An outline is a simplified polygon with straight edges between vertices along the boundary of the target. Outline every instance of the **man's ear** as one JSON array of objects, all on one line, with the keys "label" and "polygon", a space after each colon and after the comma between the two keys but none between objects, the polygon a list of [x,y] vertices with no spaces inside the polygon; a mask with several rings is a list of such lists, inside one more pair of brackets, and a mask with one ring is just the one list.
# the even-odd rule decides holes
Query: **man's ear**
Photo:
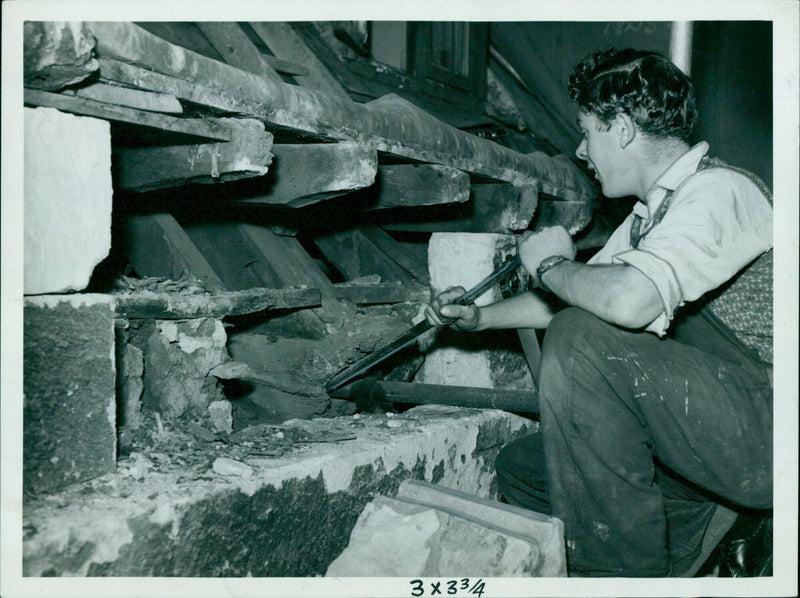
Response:
[{"label": "man's ear", "polygon": [[613,120],[617,126],[617,132],[621,148],[627,147],[635,138],[637,131],[636,125],[630,116],[624,113],[617,113]]}]

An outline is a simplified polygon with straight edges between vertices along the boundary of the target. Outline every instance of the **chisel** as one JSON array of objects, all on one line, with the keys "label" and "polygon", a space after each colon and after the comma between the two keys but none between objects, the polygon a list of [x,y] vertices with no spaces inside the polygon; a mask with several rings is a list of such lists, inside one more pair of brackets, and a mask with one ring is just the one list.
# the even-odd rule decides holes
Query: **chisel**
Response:
[{"label": "chisel", "polygon": [[[398,337],[392,342],[358,361],[335,376],[326,384],[325,389],[329,393],[341,387],[347,383],[411,344],[421,335],[434,327],[427,320],[423,320]],[[505,261],[503,265],[474,287],[455,299],[451,303],[459,305],[469,305],[486,292],[498,281],[515,270],[522,264],[519,256],[514,256]]]}]

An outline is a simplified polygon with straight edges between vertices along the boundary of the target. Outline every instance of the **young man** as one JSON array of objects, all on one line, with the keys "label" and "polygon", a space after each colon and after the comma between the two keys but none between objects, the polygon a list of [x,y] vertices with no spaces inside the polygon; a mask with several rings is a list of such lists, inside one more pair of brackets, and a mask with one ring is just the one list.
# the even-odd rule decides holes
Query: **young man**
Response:
[{"label": "young man", "polygon": [[447,303],[463,289],[446,290],[427,309],[427,319],[436,324],[455,317],[454,327],[465,331],[495,328],[546,328],[539,377],[541,432],[509,444],[496,460],[500,489],[507,502],[555,515],[564,521],[570,574],[601,576],[660,576],[685,574],[699,555],[702,538],[718,504],[764,510],[772,506],[771,274],[772,213],[770,192],[754,176],[705,157],[709,147],[704,141],[692,147],[686,142],[697,118],[691,81],[662,55],[632,50],[610,50],[590,54],[578,65],[569,80],[570,97],[577,103],[583,139],[576,152],[595,174],[606,197],[636,196],[638,203],[602,249],[586,263],[578,263],[568,231],[558,227],[524,235],[518,245],[523,264],[540,286],[570,306],[556,313],[538,292],[528,292],[482,308]]}]

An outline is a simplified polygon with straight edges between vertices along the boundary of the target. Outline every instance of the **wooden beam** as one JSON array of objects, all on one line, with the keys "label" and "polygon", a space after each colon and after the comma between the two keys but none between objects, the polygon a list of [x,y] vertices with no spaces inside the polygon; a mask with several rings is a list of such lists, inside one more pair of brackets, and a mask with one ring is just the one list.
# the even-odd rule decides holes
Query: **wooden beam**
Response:
[{"label": "wooden beam", "polygon": [[424,206],[467,202],[470,194],[470,184],[469,177],[465,172],[447,166],[420,164],[402,164],[400,165],[382,165],[378,167],[378,176],[376,180],[377,202],[366,209],[373,210],[390,208]]},{"label": "wooden beam", "polygon": [[588,202],[577,202],[540,198],[539,204],[534,222],[534,228],[538,229],[556,225],[564,226],[570,233],[574,234],[584,229],[592,219],[593,211],[593,204]]},{"label": "wooden beam", "polygon": [[25,21],[23,28],[23,78],[25,87],[46,90],[57,90],[67,86],[76,84],[86,79],[98,70],[98,64],[93,55],[95,41],[86,23],[55,21]]},{"label": "wooden beam", "polygon": [[120,215],[118,240],[123,254],[139,276],[150,276],[177,280],[188,276],[202,281],[207,288],[221,289],[225,287],[220,279],[172,215],[167,213],[138,215]]},{"label": "wooden beam", "polygon": [[128,108],[63,94],[24,89],[24,101],[26,105],[51,107],[66,112],[155,128],[171,132],[182,133],[223,141],[229,141],[234,137],[230,127],[220,123],[221,119],[178,118],[162,114]]},{"label": "wooden beam", "polygon": [[217,274],[226,289],[237,290],[259,287],[269,287],[294,286],[292,283],[285,285],[271,278],[267,271],[269,267],[260,251],[244,233],[240,224],[233,222],[213,222],[182,222],[183,230]]},{"label": "wooden beam", "polygon": [[422,302],[430,299],[428,290],[419,287],[410,288],[398,282],[382,282],[374,284],[348,283],[339,283],[334,286],[337,296],[357,305],[368,305],[389,304],[411,302]]},{"label": "wooden beam", "polygon": [[281,81],[280,77],[266,61],[262,59],[262,54],[236,22],[198,22],[197,25],[215,49],[228,64],[277,82]]},{"label": "wooden beam", "polygon": [[260,253],[268,263],[273,286],[283,286],[304,285],[319,288],[324,296],[332,297],[335,295],[331,281],[327,278],[313,258],[309,255],[296,238],[277,235],[267,227],[250,224],[241,224],[241,229],[244,234],[258,249]]},{"label": "wooden beam", "polygon": [[345,90],[341,85],[303,41],[294,31],[289,23],[273,22],[250,22],[249,24],[266,46],[276,57],[304,65],[307,69],[307,74],[294,76],[295,80],[300,86],[318,90],[350,99]]},{"label": "wooden beam", "polygon": [[252,120],[224,119],[229,123],[235,138],[229,142],[145,147],[117,148],[115,153],[116,165],[116,183],[118,188],[139,191],[183,185],[190,182],[206,183],[221,182],[265,175],[272,158],[270,151],[273,136],[264,130],[262,123]]},{"label": "wooden beam", "polygon": [[473,408],[500,409],[512,412],[538,414],[538,395],[537,391],[506,389],[480,388],[410,382],[399,382],[367,378],[330,393],[332,397],[349,400],[359,403],[378,402],[417,404],[439,404]]},{"label": "wooden beam", "polygon": [[377,152],[369,146],[353,142],[330,144],[279,144],[271,146],[275,159],[272,168],[273,182],[268,194],[241,199],[241,203],[287,205],[293,207],[300,207],[366,187],[373,184],[377,171]]},{"label": "wooden beam", "polygon": [[95,83],[76,89],[72,92],[76,96],[104,103],[147,111],[174,114],[181,114],[183,109],[180,103],[174,95],[151,92],[100,83]]},{"label": "wooden beam", "polygon": [[321,302],[319,289],[297,288],[273,289],[267,288],[253,288],[240,291],[218,291],[211,293],[176,293],[141,290],[130,293],[113,295],[117,313],[126,318],[184,319],[246,315],[270,310],[320,306]]},{"label": "wooden beam", "polygon": [[[341,140],[359,140],[385,152],[421,161],[443,164],[500,180],[539,184],[543,192],[573,201],[591,200],[597,193],[584,173],[568,160],[557,160],[539,152],[524,155],[441,122],[409,102],[396,96],[386,96],[368,104],[357,104],[343,97],[293,85],[276,83],[175,46],[129,23],[113,22],[93,22],[88,25],[97,40],[98,56],[149,68],[169,76],[170,80],[140,72],[133,79],[135,87],[174,93],[180,98],[238,113],[250,115],[275,125],[316,137]],[[124,75],[126,68],[118,68],[112,72],[101,62],[101,73],[106,79]]]},{"label": "wooden beam", "polygon": [[366,226],[360,228],[360,232],[381,251],[420,282],[426,285],[429,283],[429,274],[427,261],[421,259],[409,252],[385,231],[378,227],[374,226]]},{"label": "wooden beam", "polygon": [[322,236],[315,239],[316,245],[329,261],[335,265],[350,281],[355,279],[370,275],[377,274],[385,281],[399,281],[404,284],[412,286],[421,284],[418,280],[383,251],[358,229],[351,229]]},{"label": "wooden beam", "polygon": [[537,209],[538,201],[537,187],[531,185],[493,184],[472,184],[472,214],[468,217],[454,218],[432,221],[391,222],[383,224],[384,229],[391,230],[415,232],[488,232],[506,234],[527,229]]}]

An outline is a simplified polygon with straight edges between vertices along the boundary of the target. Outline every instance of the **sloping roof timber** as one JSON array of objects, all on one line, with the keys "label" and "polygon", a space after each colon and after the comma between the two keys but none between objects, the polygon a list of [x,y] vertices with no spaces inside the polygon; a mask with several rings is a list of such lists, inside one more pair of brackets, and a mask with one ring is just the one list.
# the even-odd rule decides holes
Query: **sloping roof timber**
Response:
[{"label": "sloping roof timber", "polygon": [[[571,201],[591,201],[596,195],[595,188],[581,171],[567,160],[552,158],[540,152],[525,155],[447,125],[402,98],[390,95],[366,104],[358,104],[348,99],[263,78],[167,42],[131,23],[123,22],[85,22],[95,39],[101,77],[156,91],[174,93],[180,98],[262,120],[274,126],[328,140],[352,140],[372,145],[378,151],[416,160],[452,166],[472,173],[515,184],[538,184],[542,192]],[[165,79],[139,71],[132,79],[123,81],[125,69],[114,61],[147,69],[190,84],[165,89]]]}]

